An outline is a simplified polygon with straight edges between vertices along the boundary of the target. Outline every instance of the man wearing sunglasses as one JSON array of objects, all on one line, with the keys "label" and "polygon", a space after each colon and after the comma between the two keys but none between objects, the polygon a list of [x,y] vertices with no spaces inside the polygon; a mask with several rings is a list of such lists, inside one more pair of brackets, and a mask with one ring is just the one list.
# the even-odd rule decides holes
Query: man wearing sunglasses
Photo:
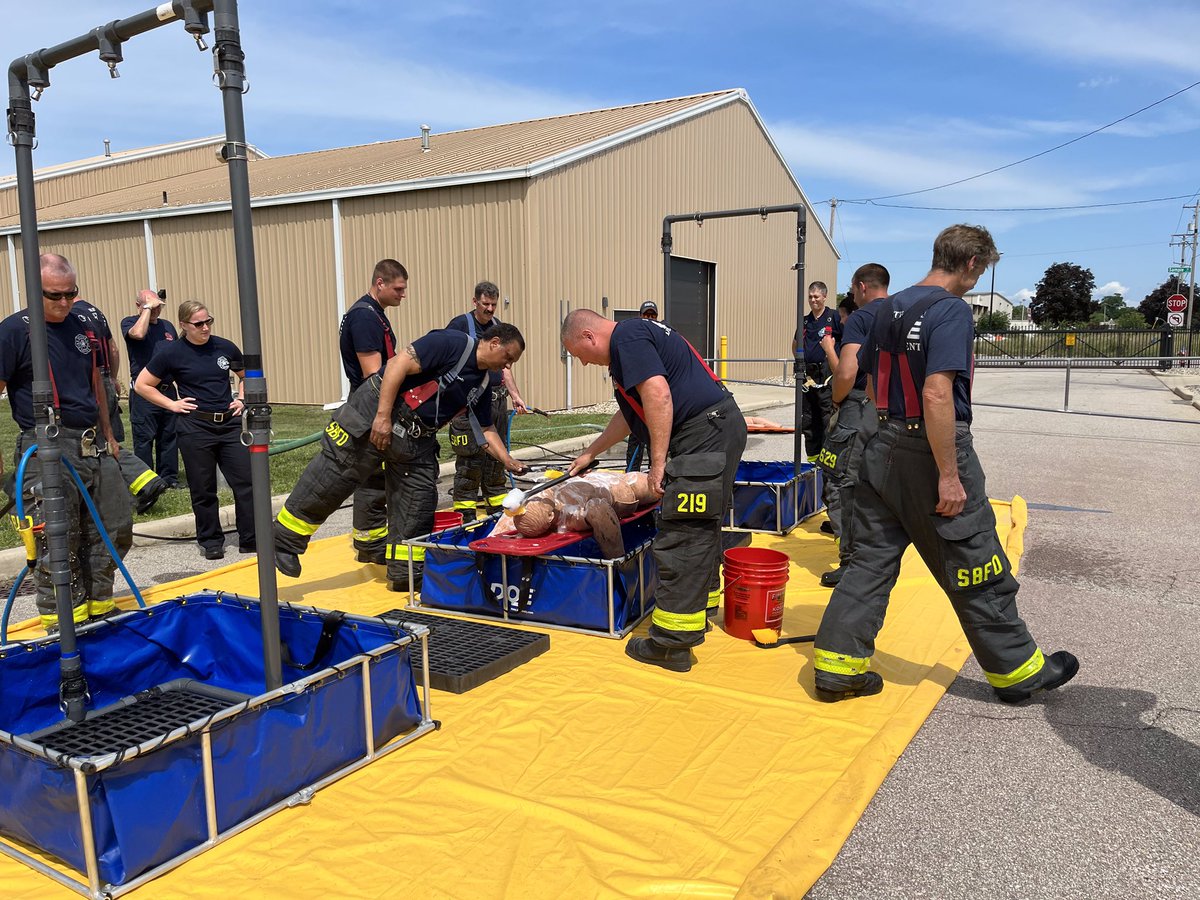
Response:
[{"label": "man wearing sunglasses", "polygon": [[[82,321],[71,313],[71,304],[79,294],[76,273],[68,260],[56,254],[41,255],[41,276],[54,416],[62,458],[74,468],[97,508],[103,527],[111,537],[118,554],[123,557],[132,544],[132,519],[130,505],[117,461],[120,450],[109,423],[106,398],[93,344]],[[73,478],[65,471],[61,472],[66,520],[73,617],[76,624],[112,610],[113,580],[116,564],[106,547]],[[33,371],[28,312],[21,311],[0,322],[0,390],[8,389],[11,413],[20,430],[14,462],[37,441],[33,403]],[[46,564],[47,549],[43,530],[38,529],[38,563],[34,571],[39,615],[48,631],[58,627],[53,584]],[[44,521],[40,468],[35,454],[25,470],[23,485],[27,510],[37,526]]]}]

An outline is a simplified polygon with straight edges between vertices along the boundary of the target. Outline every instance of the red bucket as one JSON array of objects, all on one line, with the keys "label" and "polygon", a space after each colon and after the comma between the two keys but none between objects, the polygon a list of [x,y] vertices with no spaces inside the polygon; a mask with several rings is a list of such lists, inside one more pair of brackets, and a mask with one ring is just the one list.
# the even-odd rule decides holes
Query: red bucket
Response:
[{"label": "red bucket", "polygon": [[788,579],[789,559],[785,553],[765,548],[744,547],[728,549],[724,554],[724,622],[726,632],[734,637],[750,641],[755,640],[752,633],[754,629],[770,628],[778,634],[781,630],[784,606],[785,587]]},{"label": "red bucket", "polygon": [[434,518],[433,531],[437,532],[463,525],[463,513],[455,511],[435,511]]}]

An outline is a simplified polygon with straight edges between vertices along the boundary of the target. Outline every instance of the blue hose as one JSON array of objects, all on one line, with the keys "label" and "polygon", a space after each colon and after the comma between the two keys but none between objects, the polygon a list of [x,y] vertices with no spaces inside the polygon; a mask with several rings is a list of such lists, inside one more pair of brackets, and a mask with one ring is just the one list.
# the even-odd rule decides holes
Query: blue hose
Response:
[{"label": "blue hose", "polygon": [[26,564],[22,569],[9,593],[0,622],[0,647],[8,643],[7,637],[9,620],[12,607],[15,601],[17,593],[24,579],[30,570]]},{"label": "blue hose", "polygon": [[130,588],[133,595],[139,607],[145,608],[146,604],[140,592],[111,541],[104,525],[90,495],[77,472],[68,460],[64,456],[61,461],[73,478],[85,502],[102,539],[107,549]]},{"label": "blue hose", "polygon": [[[91,516],[107,549],[127,583],[139,607],[145,608],[146,604],[138,588],[112,543],[91,497],[77,472],[68,460],[64,456],[61,461],[73,479],[83,498]],[[30,446],[24,453],[19,462],[14,486],[16,511],[19,520],[24,521],[23,487],[25,470],[29,460],[37,449],[37,444]],[[7,643],[7,627],[11,610],[19,587],[29,570],[27,565],[16,581],[8,597],[0,622],[0,644]]]}]

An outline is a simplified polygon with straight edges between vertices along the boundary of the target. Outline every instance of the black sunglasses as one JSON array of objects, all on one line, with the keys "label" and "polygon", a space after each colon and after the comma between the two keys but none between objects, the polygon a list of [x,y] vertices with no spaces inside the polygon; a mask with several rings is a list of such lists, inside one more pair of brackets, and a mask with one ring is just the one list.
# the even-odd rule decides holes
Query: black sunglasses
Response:
[{"label": "black sunglasses", "polygon": [[189,321],[185,323],[197,328],[207,327],[211,327],[215,321],[213,317],[209,317],[209,318],[195,322]]},{"label": "black sunglasses", "polygon": [[43,290],[43,296],[47,299],[54,301],[69,300],[73,300],[81,293],[77,287],[66,291],[49,291]]}]

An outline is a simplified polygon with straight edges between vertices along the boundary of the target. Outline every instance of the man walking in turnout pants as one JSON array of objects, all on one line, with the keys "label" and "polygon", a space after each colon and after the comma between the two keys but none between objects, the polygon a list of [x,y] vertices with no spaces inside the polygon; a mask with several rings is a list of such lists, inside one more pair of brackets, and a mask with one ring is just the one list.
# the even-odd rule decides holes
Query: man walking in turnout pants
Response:
[{"label": "man walking in turnout pants", "polygon": [[949,599],[985,676],[999,699],[1012,704],[1063,685],[1079,671],[1077,658],[1063,650],[1045,657],[1017,612],[1018,585],[997,535],[983,472],[972,445],[970,396],[974,332],[971,308],[960,299],[1000,256],[990,235],[982,226],[956,225],[945,229],[935,240],[931,270],[922,282],[876,303],[875,320],[859,359],[871,378],[881,420],[877,434],[866,447],[855,497],[855,550],[823,616],[814,647],[815,689],[817,698],[828,703],[881,692],[884,680],[868,668],[904,551],[911,542]]}]

